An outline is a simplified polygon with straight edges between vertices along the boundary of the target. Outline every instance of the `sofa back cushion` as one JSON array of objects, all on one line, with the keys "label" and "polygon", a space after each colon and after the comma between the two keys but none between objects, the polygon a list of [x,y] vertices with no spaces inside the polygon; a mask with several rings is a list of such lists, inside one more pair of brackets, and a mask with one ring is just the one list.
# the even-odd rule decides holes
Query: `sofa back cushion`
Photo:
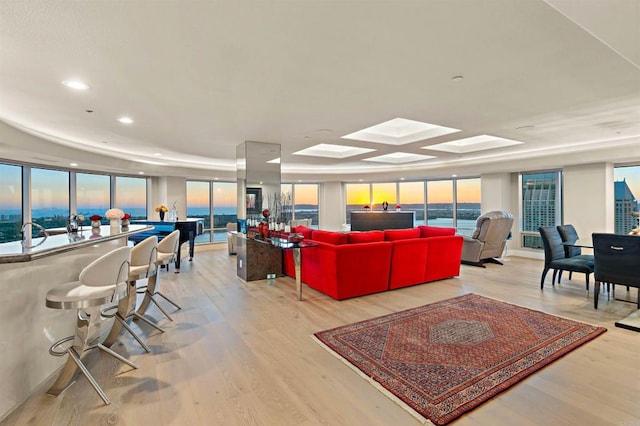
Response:
[{"label": "sofa back cushion", "polygon": [[400,229],[384,230],[384,236],[386,241],[392,241],[405,239],[416,238],[420,238],[420,229],[416,228],[410,228],[408,229]]},{"label": "sofa back cushion", "polygon": [[455,235],[455,228],[443,227],[437,227],[431,226],[419,225],[418,227],[420,230],[420,237],[422,238],[438,236],[448,236]]},{"label": "sofa back cushion", "polygon": [[311,237],[312,240],[326,243],[336,245],[340,245],[347,244],[348,240],[348,237],[346,233],[337,232],[320,230],[313,230]]},{"label": "sofa back cushion", "polygon": [[301,226],[296,226],[291,228],[292,233],[298,233],[302,235],[306,239],[311,239],[312,235],[313,229],[300,225]]},{"label": "sofa back cushion", "polygon": [[361,232],[355,231],[348,233],[348,243],[351,244],[363,243],[384,241],[384,231],[373,230],[375,231],[365,231]]}]

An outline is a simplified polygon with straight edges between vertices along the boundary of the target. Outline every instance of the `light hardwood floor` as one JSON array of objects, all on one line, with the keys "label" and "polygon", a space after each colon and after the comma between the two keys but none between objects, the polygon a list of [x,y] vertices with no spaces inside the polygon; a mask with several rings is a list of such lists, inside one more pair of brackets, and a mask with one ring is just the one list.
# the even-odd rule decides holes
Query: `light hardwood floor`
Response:
[{"label": "light hardwood floor", "polygon": [[[305,286],[301,303],[295,300],[295,281],[289,278],[243,283],[235,275],[235,257],[229,257],[224,246],[198,251],[193,262],[183,261],[181,274],[161,272],[161,290],[184,307],[173,315],[175,322],[159,321],[168,331],[160,335],[141,324],[153,354],[147,354],[127,335],[122,334],[114,349],[128,356],[141,367],[135,371],[97,351],[86,353],[86,362],[113,402],[106,407],[83,377],[57,398],[44,395],[49,382],[0,423],[4,425],[413,425],[419,422],[311,339],[313,332],[471,292],[608,328],[607,332],[460,418],[455,425],[640,425],[640,333],[614,327],[614,322],[635,310],[634,304],[602,299],[600,309],[594,311],[592,296],[586,297],[583,274],[574,274],[574,279],[540,291],[539,280],[543,262],[512,257],[502,266],[489,264],[486,269],[462,265],[461,277],[338,302]],[[153,306],[148,313],[159,319],[160,313]],[[625,295],[624,287],[618,287],[617,296]]]}]

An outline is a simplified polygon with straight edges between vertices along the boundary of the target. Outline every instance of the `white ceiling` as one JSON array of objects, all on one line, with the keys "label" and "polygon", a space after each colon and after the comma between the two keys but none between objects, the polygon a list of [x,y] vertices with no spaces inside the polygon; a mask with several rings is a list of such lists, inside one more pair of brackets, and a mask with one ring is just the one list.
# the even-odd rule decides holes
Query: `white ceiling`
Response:
[{"label": "white ceiling", "polygon": [[[233,176],[237,145],[247,140],[282,144],[282,174],[292,176],[352,177],[463,171],[512,170],[534,157],[549,165],[558,155],[571,156],[575,163],[594,161],[640,161],[640,0],[556,0],[288,1],[64,1],[0,0],[0,121],[50,141],[104,156],[93,157],[79,153],[80,167],[169,174]],[[398,146],[340,139],[345,135],[398,117],[462,130],[456,133]],[[21,144],[5,126],[0,134],[0,158],[67,164],[70,150],[51,149],[60,145],[39,145],[40,153]],[[484,134],[525,142],[521,144],[471,153],[447,153],[422,147]],[[376,151],[344,159],[300,156],[292,153],[319,144],[351,145]],[[438,157],[400,165],[360,161],[398,151]],[[84,80],[91,88],[81,93],[64,87],[60,82],[73,78]],[[125,126],[116,120],[126,114],[136,122]]]}]

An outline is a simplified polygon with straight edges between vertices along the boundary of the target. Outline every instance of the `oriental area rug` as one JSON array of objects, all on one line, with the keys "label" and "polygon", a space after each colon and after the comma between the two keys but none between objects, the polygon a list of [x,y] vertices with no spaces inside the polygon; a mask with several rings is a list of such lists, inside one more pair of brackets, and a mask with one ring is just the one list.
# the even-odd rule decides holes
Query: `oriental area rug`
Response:
[{"label": "oriental area rug", "polygon": [[458,297],[320,332],[313,334],[318,342],[375,384],[423,421],[428,420],[437,425],[447,424],[545,366],[606,331],[606,329],[472,294]]}]

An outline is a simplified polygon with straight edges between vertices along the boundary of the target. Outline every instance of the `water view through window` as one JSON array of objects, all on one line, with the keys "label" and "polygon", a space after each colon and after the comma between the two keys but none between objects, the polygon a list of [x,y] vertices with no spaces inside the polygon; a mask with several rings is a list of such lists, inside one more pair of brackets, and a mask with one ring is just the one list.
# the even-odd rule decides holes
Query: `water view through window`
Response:
[{"label": "water view through window", "polygon": [[0,243],[4,242],[13,241],[20,239],[20,231],[22,224],[22,167],[14,165],[0,164]]},{"label": "water view through window", "polygon": [[[32,221],[42,226],[47,229],[52,228],[61,228],[66,227],[70,213],[69,199],[70,201],[69,172],[47,169],[31,168],[31,213]],[[36,228],[32,228],[33,235],[38,235],[40,230]]]}]

